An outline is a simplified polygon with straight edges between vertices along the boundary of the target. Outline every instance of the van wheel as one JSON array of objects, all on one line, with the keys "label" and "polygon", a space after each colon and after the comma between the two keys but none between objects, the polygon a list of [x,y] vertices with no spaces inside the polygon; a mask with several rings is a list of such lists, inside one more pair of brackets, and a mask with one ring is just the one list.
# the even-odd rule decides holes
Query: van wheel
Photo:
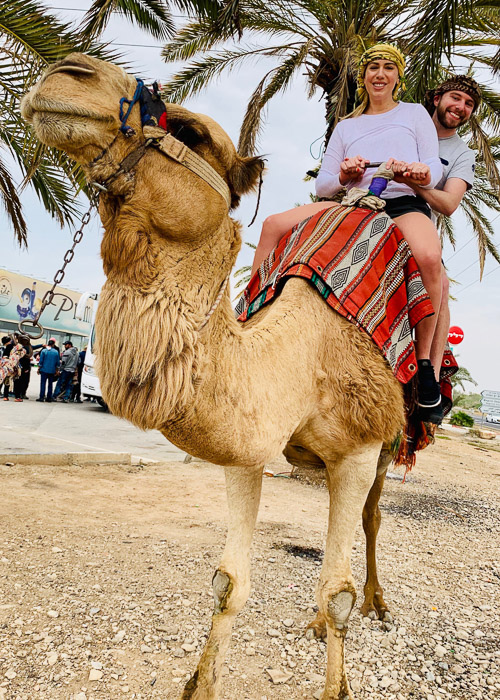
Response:
[{"label": "van wheel", "polygon": [[96,397],[96,399],[100,406],[106,410],[109,410],[107,405],[103,399],[102,397]]}]

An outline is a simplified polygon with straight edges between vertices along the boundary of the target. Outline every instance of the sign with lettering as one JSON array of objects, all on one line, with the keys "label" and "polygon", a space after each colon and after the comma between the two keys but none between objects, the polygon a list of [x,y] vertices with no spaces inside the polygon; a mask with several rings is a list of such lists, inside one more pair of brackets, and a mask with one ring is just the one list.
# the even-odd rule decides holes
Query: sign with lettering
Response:
[{"label": "sign with lettering", "polygon": [[[20,321],[34,319],[41,308],[41,301],[46,291],[52,287],[50,283],[39,280],[6,270],[0,268],[0,323],[4,321],[16,324]],[[48,331],[55,331],[83,336],[88,336],[91,328],[93,300],[89,299],[80,319],[76,316],[77,305],[82,293],[56,286],[54,300],[45,308],[41,320],[42,326]]]},{"label": "sign with lettering", "polygon": [[500,402],[500,391],[482,390],[481,394],[483,401],[488,401],[492,400]]}]

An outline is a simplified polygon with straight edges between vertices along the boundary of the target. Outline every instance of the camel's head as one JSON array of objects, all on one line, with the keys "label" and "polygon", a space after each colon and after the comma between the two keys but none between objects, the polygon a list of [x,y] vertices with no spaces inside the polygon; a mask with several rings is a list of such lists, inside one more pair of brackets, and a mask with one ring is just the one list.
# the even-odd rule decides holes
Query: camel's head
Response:
[{"label": "camel's head", "polygon": [[[137,86],[136,79],[117,66],[83,54],[73,53],[49,67],[39,82],[22,100],[21,107],[23,117],[32,124],[40,141],[64,151],[82,165],[88,164],[115,140],[120,128],[120,98],[132,99]],[[167,130],[209,162],[225,180],[230,189],[232,208],[238,204],[240,196],[255,187],[263,165],[260,158],[243,158],[237,153],[231,140],[219,125],[207,116],[193,113],[178,105],[167,104]],[[144,140],[139,103],[132,110],[127,122],[134,130],[140,140]],[[130,150],[126,137],[120,134],[113,147],[117,152],[118,161]]]},{"label": "camel's head", "polygon": [[[40,141],[64,151],[81,164],[88,162],[112,141],[119,128],[119,101],[121,97],[131,98],[137,82],[120,67],[83,54],[73,53],[62,60],[50,66],[36,85],[22,100],[21,109],[23,117],[32,124]],[[131,116],[131,126],[137,125],[138,115]]]}]

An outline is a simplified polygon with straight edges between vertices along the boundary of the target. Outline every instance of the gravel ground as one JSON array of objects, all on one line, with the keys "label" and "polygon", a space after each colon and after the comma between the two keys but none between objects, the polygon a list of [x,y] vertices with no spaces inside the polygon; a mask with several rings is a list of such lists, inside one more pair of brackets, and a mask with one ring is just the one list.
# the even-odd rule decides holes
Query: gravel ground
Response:
[{"label": "gravel ground", "polygon": [[[81,700],[125,698],[177,698],[186,679],[194,669],[209,627],[212,599],[210,580],[222,550],[225,532],[223,471],[211,464],[176,464],[139,468],[104,466],[60,468],[50,467],[0,466],[0,700]],[[361,618],[358,605],[353,612],[346,646],[349,678],[357,699],[492,699],[500,697],[499,656],[500,619],[497,603],[500,579],[498,557],[500,452],[491,443],[444,437],[422,455],[406,484],[389,478],[382,500],[383,521],[379,538],[379,572],[394,619],[393,625]],[[253,552],[253,587],[250,600],[237,621],[224,675],[223,700],[259,700],[319,698],[325,667],[325,644],[306,640],[302,632],[315,613],[314,594],[326,528],[327,490],[284,478],[267,478]],[[353,556],[353,568],[361,603],[364,574],[364,537],[359,526]]]}]

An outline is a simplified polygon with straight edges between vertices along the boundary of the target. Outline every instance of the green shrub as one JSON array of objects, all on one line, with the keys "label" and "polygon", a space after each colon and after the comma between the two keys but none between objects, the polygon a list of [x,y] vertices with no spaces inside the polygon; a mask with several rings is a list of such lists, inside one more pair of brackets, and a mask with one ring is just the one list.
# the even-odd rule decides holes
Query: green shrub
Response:
[{"label": "green shrub", "polygon": [[453,425],[468,427],[472,427],[474,424],[474,419],[463,411],[458,411],[458,412],[453,414],[453,415],[450,419],[450,423]]}]

